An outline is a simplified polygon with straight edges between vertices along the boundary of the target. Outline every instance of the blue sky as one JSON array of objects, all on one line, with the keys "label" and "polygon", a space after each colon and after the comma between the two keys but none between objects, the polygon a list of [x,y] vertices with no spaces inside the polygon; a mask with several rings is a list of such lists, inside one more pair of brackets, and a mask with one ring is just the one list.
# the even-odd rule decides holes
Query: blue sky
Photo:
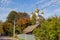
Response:
[{"label": "blue sky", "polygon": [[27,12],[30,16],[31,12],[34,12],[36,7],[36,4],[38,4],[38,7],[40,11],[44,11],[45,14],[44,15],[45,18],[47,18],[53,15],[55,15],[60,16],[60,0],[0,0],[0,20],[5,21],[8,15],[11,10],[14,10],[18,12]]}]

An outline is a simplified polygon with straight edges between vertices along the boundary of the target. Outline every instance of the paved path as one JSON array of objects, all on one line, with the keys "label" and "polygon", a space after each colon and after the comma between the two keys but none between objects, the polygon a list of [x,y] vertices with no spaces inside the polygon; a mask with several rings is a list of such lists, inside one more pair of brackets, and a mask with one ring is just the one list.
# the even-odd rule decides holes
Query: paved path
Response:
[{"label": "paved path", "polygon": [[7,37],[3,36],[5,37],[0,37],[0,40],[18,40],[15,38]]}]

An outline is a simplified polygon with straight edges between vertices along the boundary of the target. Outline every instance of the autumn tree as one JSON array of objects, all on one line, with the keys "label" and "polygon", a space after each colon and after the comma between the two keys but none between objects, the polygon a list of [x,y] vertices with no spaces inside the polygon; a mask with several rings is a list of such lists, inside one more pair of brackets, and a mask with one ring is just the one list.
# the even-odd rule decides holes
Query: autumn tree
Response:
[{"label": "autumn tree", "polygon": [[19,14],[18,12],[20,19],[19,17],[16,23],[21,29],[22,32],[23,30],[23,29],[27,27],[29,25],[29,21],[30,19],[28,14],[24,12],[24,13],[19,12]]}]

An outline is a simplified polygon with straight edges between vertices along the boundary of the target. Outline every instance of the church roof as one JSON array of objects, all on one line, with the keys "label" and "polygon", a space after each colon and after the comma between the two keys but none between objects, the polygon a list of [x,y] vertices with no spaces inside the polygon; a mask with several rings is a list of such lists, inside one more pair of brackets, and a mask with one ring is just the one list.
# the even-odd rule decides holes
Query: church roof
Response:
[{"label": "church roof", "polygon": [[38,27],[39,24],[37,24],[29,26],[23,30],[24,35],[25,34],[28,33],[32,31],[37,27]]},{"label": "church roof", "polygon": [[38,7],[37,9],[36,7],[35,12],[37,12],[38,14],[39,11]]},{"label": "church roof", "polygon": [[40,19],[46,20],[45,19],[43,16],[39,15],[38,15]]}]

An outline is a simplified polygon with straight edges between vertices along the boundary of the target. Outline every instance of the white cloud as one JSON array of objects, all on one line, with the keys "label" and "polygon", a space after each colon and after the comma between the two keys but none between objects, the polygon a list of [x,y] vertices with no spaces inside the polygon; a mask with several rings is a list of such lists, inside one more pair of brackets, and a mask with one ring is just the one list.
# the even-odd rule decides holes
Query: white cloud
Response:
[{"label": "white cloud", "polygon": [[4,21],[2,22],[6,21],[6,19],[10,11],[14,10],[17,11],[19,9],[15,8],[14,9],[10,8],[0,7],[0,20]]},{"label": "white cloud", "polygon": [[51,10],[53,7],[50,9],[44,9],[44,8],[54,5],[52,6],[57,6],[55,4],[59,5],[58,4],[60,3],[60,0],[52,0],[48,2],[43,5],[41,5],[44,10],[44,14],[45,12],[44,17],[46,18],[50,17],[55,15],[55,14],[60,16],[59,12],[60,14],[60,8],[59,7],[55,9],[54,8],[51,12]]},{"label": "white cloud", "polygon": [[0,5],[0,20],[5,21],[6,21],[6,19],[10,11],[14,10],[17,11],[19,9],[17,8],[12,8],[6,7],[10,4],[9,3],[13,2],[10,0],[0,0],[1,5],[0,3],[1,7]]},{"label": "white cloud", "polygon": [[1,0],[0,3],[1,3],[1,7],[3,7],[7,5],[7,4],[11,2],[11,0]]},{"label": "white cloud", "polygon": [[1,3],[7,3],[11,0],[1,0]]},{"label": "white cloud", "polygon": [[42,9],[43,9],[52,5],[57,4],[60,0],[52,0],[48,2],[43,5],[42,4]]},{"label": "white cloud", "polygon": [[56,9],[50,12],[49,13],[46,9],[45,12],[44,17],[47,18],[55,15],[60,16],[60,8],[56,8]]},{"label": "white cloud", "polygon": [[41,0],[37,2],[35,3],[38,4],[39,4],[45,1],[46,0]]},{"label": "white cloud", "polygon": [[0,7],[0,20],[5,21],[7,16],[10,9],[11,8]]},{"label": "white cloud", "polygon": [[8,0],[1,0],[1,3],[3,3],[7,1]]},{"label": "white cloud", "polygon": [[58,13],[60,13],[60,8],[58,8],[53,11],[53,12]]},{"label": "white cloud", "polygon": [[48,13],[44,14],[44,18],[48,18],[55,15],[55,13],[53,12]]},{"label": "white cloud", "polygon": [[11,1],[9,0],[0,0],[0,4],[1,2],[0,7],[0,20],[1,20],[5,21],[9,10],[11,9],[9,8],[5,8],[5,6]]}]

